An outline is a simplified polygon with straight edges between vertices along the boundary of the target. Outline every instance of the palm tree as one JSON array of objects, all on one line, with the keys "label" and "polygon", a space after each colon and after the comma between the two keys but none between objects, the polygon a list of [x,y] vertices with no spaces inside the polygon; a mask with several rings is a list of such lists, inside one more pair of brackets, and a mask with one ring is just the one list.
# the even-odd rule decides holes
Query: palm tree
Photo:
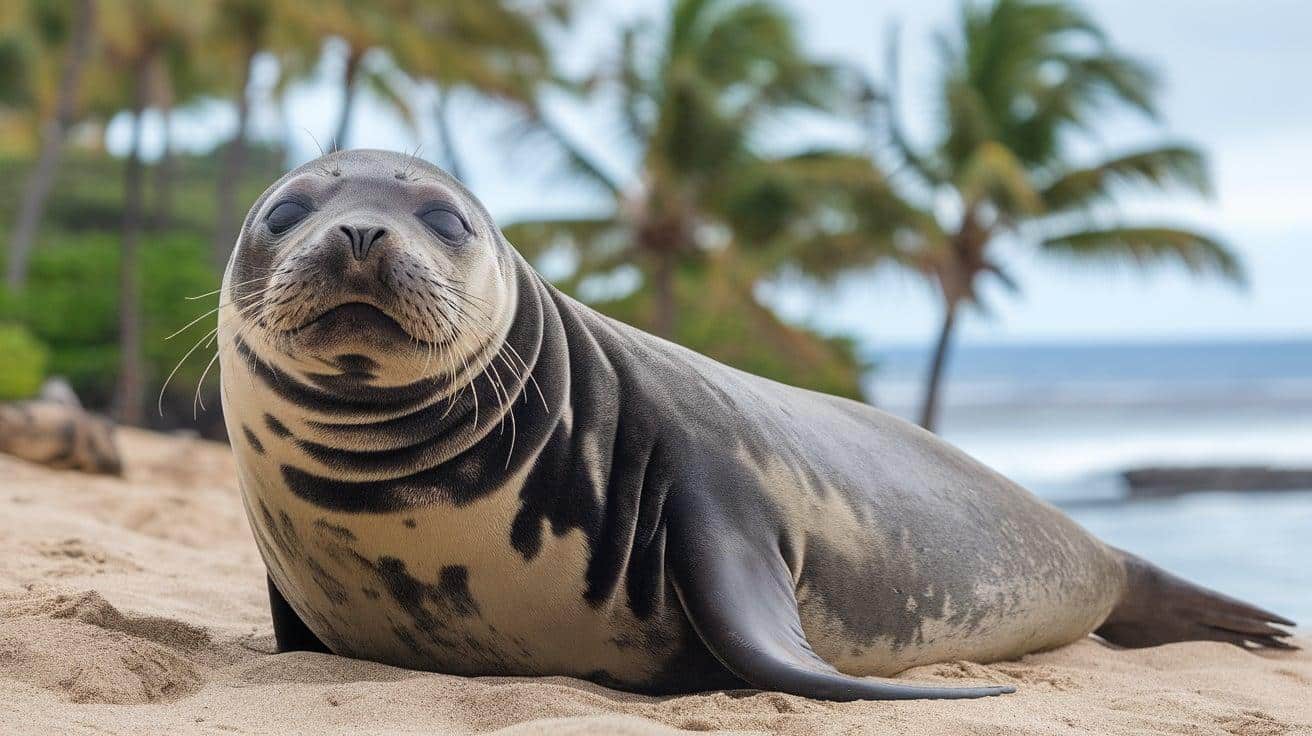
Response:
[{"label": "palm tree", "polygon": [[32,3],[33,15],[41,15],[44,22],[38,23],[22,15],[17,16],[30,27],[52,32],[55,37],[43,39],[45,47],[56,49],[63,59],[53,106],[43,123],[40,147],[36,163],[26,183],[17,221],[10,239],[6,278],[8,287],[19,288],[25,282],[29,257],[51,188],[69,129],[75,121],[78,109],[78,99],[86,66],[91,53],[95,36],[97,5],[96,0],[80,0],[59,10],[61,6]]},{"label": "palm tree", "polygon": [[[901,257],[934,281],[943,305],[942,320],[925,384],[920,424],[932,430],[936,419],[941,385],[960,311],[965,306],[980,306],[979,287],[986,276],[1014,289],[1017,285],[998,260],[996,244],[1005,238],[1019,239],[1044,256],[1091,261],[1125,261],[1138,266],[1171,261],[1194,271],[1242,281],[1242,266],[1223,243],[1190,229],[1165,225],[1109,222],[1106,210],[1126,183],[1158,188],[1177,186],[1205,196],[1211,189],[1203,155],[1194,147],[1173,143],[1116,153],[1093,163],[1082,163],[1070,143],[1080,134],[1091,134],[1099,117],[1112,107],[1128,107],[1155,119],[1156,81],[1148,66],[1114,47],[1095,23],[1071,4],[1057,0],[996,0],[986,3],[964,2],[953,34],[940,36],[943,70],[937,89],[942,110],[931,147],[916,147],[901,129],[898,112],[896,35],[891,36],[884,98],[892,147],[898,158],[903,198],[914,217],[906,221],[917,237],[909,244],[903,241]],[[942,216],[944,202],[952,202],[950,218]]]},{"label": "palm tree", "polygon": [[594,217],[524,221],[508,229],[511,239],[529,254],[567,243],[578,257],[577,277],[608,272],[622,266],[636,266],[655,295],[651,329],[669,338],[677,330],[678,272],[686,266],[705,263],[709,255],[731,248],[764,247],[787,223],[783,207],[767,210],[749,205],[771,191],[789,191],[796,172],[789,158],[769,155],[758,143],[764,128],[792,109],[829,109],[840,96],[836,70],[809,60],[795,37],[793,20],[771,3],[760,0],[677,0],[672,6],[662,34],[647,24],[624,29],[617,69],[599,74],[583,88],[611,88],[619,100],[617,113],[629,150],[637,154],[636,173],[626,181],[616,177],[537,107],[533,124],[546,131],[565,154],[572,170],[611,199],[610,212]]},{"label": "palm tree", "polygon": [[103,26],[108,60],[111,66],[125,73],[130,89],[128,95],[132,124],[130,147],[124,170],[124,197],[119,282],[119,368],[114,400],[114,415],[120,422],[139,424],[144,417],[143,388],[145,380],[142,353],[142,323],[139,280],[139,250],[143,223],[144,187],[141,152],[143,116],[163,67],[162,60],[172,47],[187,45],[197,38],[206,21],[207,4],[189,0],[134,0],[115,4],[113,10],[104,17]]}]

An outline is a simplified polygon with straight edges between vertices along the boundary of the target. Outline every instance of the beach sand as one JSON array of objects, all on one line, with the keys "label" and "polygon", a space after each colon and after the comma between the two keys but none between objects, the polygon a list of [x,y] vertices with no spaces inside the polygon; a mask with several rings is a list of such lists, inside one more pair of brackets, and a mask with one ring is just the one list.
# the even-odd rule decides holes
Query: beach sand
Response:
[{"label": "beach sand", "polygon": [[1187,643],[1134,651],[1113,649],[1091,639],[1051,652],[993,665],[954,663],[918,668],[901,677],[926,683],[1014,683],[1018,694],[976,701],[832,704],[772,693],[726,692],[657,699],[621,693],[573,679],[459,678],[316,654],[274,655],[262,566],[246,525],[226,446],[125,429],[120,437],[129,470],[125,480],[56,472],[0,455],[0,734],[378,733],[653,734],[684,732],[816,734],[1232,734],[1240,736],[1312,735],[1312,655],[1306,652],[1253,654],[1221,643]]}]

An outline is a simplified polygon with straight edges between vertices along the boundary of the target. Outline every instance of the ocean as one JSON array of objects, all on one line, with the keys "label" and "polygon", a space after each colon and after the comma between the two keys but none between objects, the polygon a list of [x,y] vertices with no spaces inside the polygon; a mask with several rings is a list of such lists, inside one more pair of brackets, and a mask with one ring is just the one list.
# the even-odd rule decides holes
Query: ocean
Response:
[{"label": "ocean", "polygon": [[[1312,468],[1312,341],[1233,341],[1192,343],[962,346],[953,353],[938,431],[948,441],[1059,506],[1103,540],[1143,556],[1181,575],[1312,626],[1312,490],[1272,492],[1208,492],[1155,500],[1129,500],[1119,474],[1127,468],[1156,465],[1266,465]],[[878,406],[910,419],[915,416],[927,354],[923,350],[883,349],[870,354],[877,365],[865,388]]]}]

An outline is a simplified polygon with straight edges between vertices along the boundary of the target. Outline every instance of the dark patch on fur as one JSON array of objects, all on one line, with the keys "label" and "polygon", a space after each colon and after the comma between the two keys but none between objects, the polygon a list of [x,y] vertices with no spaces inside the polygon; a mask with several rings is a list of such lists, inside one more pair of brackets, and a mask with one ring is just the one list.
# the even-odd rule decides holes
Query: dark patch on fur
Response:
[{"label": "dark patch on fur", "polygon": [[290,430],[280,421],[267,412],[264,416],[265,423],[269,430],[279,437],[285,438],[292,434]]},{"label": "dark patch on fur", "polygon": [[349,598],[346,588],[341,582],[318,563],[313,556],[306,556],[306,562],[311,572],[311,578],[332,604],[340,605],[346,603]]},{"label": "dark patch on fur", "polygon": [[298,535],[290,519],[285,512],[279,512],[283,523],[279,524],[266,504],[261,500],[259,506],[265,530],[270,537],[272,543],[284,556],[288,561],[299,560],[302,556],[302,546]]},{"label": "dark patch on fur", "polygon": [[467,616],[478,613],[478,607],[470,593],[468,585],[468,571],[465,566],[458,565],[454,566],[444,566],[440,571],[439,581],[437,587],[451,606],[459,615]]},{"label": "dark patch on fur", "polygon": [[329,522],[324,519],[319,519],[314,522],[315,527],[331,534],[343,541],[354,541],[356,538],[355,534],[349,529],[343,526],[334,524]]},{"label": "dark patch on fur", "polygon": [[412,518],[406,518],[403,522],[404,526],[408,528],[412,529],[416,528],[417,524],[416,520]]},{"label": "dark patch on fur", "polygon": [[266,454],[264,448],[258,437],[254,433],[247,425],[243,424],[242,427],[243,433],[247,442],[256,453],[260,455]]},{"label": "dark patch on fur", "polygon": [[409,649],[416,654],[421,654],[425,651],[422,646],[409,629],[399,624],[392,624],[392,630],[397,639]]},{"label": "dark patch on fur", "polygon": [[356,559],[364,566],[374,572],[392,597],[415,621],[420,631],[429,631],[441,626],[427,606],[432,605],[437,612],[465,617],[478,614],[479,610],[468,589],[467,570],[464,566],[445,566],[441,570],[437,584],[429,584],[410,575],[403,560],[389,556],[380,557],[376,563],[358,555]]},{"label": "dark patch on fur", "polygon": [[379,367],[376,361],[367,356],[359,354],[343,354],[335,358],[336,366],[344,372],[349,373],[367,373],[375,371]]}]

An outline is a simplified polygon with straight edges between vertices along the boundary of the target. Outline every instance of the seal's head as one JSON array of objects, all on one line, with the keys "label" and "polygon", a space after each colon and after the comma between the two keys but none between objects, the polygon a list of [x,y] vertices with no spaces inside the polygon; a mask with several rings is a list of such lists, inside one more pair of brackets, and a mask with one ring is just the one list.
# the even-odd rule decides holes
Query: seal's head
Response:
[{"label": "seal's head", "polygon": [[483,206],[456,180],[434,166],[410,156],[385,151],[357,150],[331,153],[290,172],[264,192],[248,214],[224,279],[227,304],[220,323],[261,354],[275,350],[284,361],[329,363],[348,371],[362,364],[404,381],[472,353],[504,332],[513,315],[515,298],[510,250]]}]

